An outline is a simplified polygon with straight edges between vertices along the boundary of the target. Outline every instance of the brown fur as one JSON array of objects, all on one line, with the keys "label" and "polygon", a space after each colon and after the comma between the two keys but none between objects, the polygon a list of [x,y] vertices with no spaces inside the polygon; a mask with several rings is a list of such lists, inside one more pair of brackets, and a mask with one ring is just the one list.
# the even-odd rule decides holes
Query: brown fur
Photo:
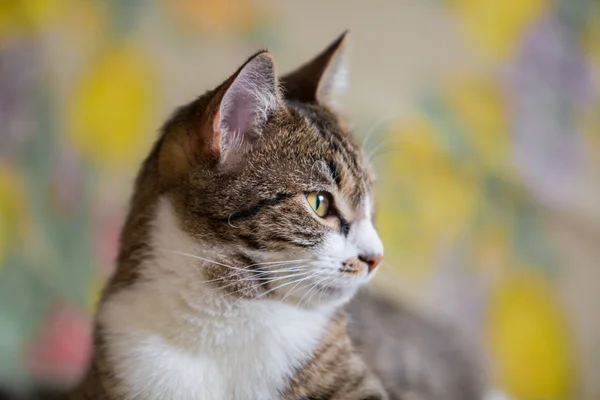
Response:
[{"label": "brown fur", "polygon": [[[332,66],[345,41],[343,36],[314,60],[293,73],[281,78],[281,87],[275,82],[279,104],[260,128],[260,133],[249,138],[251,145],[223,161],[224,144],[219,139],[219,105],[225,93],[245,65],[218,87],[178,110],[165,125],[150,154],[143,164],[137,179],[128,217],[122,232],[117,271],[104,290],[100,308],[114,295],[146,278],[140,269],[143,262],[157,253],[150,243],[150,232],[160,197],[169,199],[186,234],[198,242],[209,243],[217,249],[246,249],[229,254],[225,260],[212,253],[210,258],[223,264],[243,266],[243,270],[234,274],[222,264],[199,262],[203,276],[226,295],[250,300],[268,294],[270,298],[282,300],[282,295],[275,285],[255,279],[262,269],[249,254],[292,253],[306,252],[320,243],[325,233],[333,229],[343,233],[365,210],[363,200],[371,189],[371,179],[365,158],[342,120],[326,104],[329,83],[321,78]],[[331,320],[319,346],[291,380],[281,398],[288,400],[360,400],[458,398],[473,399],[466,388],[471,383],[451,378],[453,393],[465,393],[464,398],[448,392],[448,397],[426,397],[432,392],[402,378],[402,372],[389,359],[381,356],[382,347],[377,345],[382,320],[376,310],[385,306],[365,299],[364,308],[352,306],[351,311],[363,324],[352,322],[352,340],[348,333],[346,315],[342,309]],[[109,341],[101,325],[96,325],[94,356],[86,377],[67,397],[72,400],[120,400],[122,383],[118,381],[105,351]],[[307,211],[303,193],[325,190],[346,201],[336,205],[343,217],[319,221]],[[340,267],[340,274],[359,274],[366,267],[357,258]],[[257,59],[267,67],[272,57],[266,53],[258,53],[249,60]],[[304,305],[301,300],[297,306],[309,307],[310,298]],[[402,358],[402,351],[391,353],[396,357]],[[419,397],[409,397],[418,391]],[[318,294],[327,297],[327,291]]]},{"label": "brown fur", "polygon": [[320,346],[315,353],[311,361],[294,377],[284,398],[288,400],[304,399],[321,400],[382,400],[388,398],[379,380],[369,369],[355,350],[347,332],[347,323],[345,314],[341,314],[332,321],[329,329]]},{"label": "brown fur", "polygon": [[[317,101],[319,93],[309,94],[320,85],[304,88],[292,74],[284,79],[289,89],[279,108],[269,118],[255,144],[226,167],[222,167],[212,133],[218,106],[225,91],[242,68],[217,88],[178,110],[165,125],[163,132],[142,167],[137,179],[128,217],[122,233],[117,271],[105,288],[102,303],[112,295],[144,278],[139,270],[140,264],[156,250],[149,246],[149,231],[159,197],[165,196],[171,201],[186,233],[196,239],[210,242],[216,247],[244,247],[265,252],[310,248],[319,243],[320,235],[328,229],[345,229],[343,225],[352,223],[370,184],[360,149],[347,132],[341,128],[339,117]],[[384,399],[388,398],[377,379],[354,351],[346,330],[346,318],[342,313],[332,320],[319,348],[310,361],[301,369],[290,383],[284,399]],[[96,326],[95,353],[86,378],[69,395],[69,399],[120,399],[119,384],[104,353],[106,342],[101,326]],[[348,200],[350,207],[346,212],[344,222],[333,219],[324,224],[317,222],[302,205],[303,193],[323,189],[334,191]],[[250,267],[245,274],[232,275],[226,268],[211,264],[205,266],[207,278],[231,294],[248,298],[257,297],[272,288],[268,284],[257,286],[255,281],[239,279],[252,277],[256,271]],[[318,58],[320,64],[313,73],[322,74],[327,60],[341,43],[341,39]],[[255,261],[240,253],[227,259],[228,264],[249,265]],[[305,68],[297,74],[299,79],[308,79]],[[276,298],[279,292],[275,291],[270,295]]]}]

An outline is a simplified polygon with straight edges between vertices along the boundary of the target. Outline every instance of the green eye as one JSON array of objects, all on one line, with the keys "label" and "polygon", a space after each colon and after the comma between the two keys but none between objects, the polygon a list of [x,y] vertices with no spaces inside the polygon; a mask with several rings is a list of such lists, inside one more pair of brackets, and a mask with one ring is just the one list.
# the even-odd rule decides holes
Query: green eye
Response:
[{"label": "green eye", "polygon": [[321,217],[325,217],[328,213],[330,205],[330,197],[329,193],[325,192],[311,192],[306,195],[306,198],[309,204],[316,214]]}]

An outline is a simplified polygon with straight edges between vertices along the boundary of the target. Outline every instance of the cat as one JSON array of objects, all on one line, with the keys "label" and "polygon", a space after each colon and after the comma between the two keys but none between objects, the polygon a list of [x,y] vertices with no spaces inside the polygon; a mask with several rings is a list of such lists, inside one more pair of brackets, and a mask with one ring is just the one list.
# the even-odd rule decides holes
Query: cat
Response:
[{"label": "cat", "polygon": [[[96,317],[94,354],[87,375],[65,398],[114,400],[127,399],[295,400],[482,399],[479,371],[448,333],[373,293],[357,291],[374,277],[385,251],[373,223],[373,174],[362,150],[355,142],[347,124],[337,112],[347,73],[348,36],[346,32],[319,55],[290,74],[279,77],[273,56],[264,50],[252,56],[222,84],[177,110],[166,124],[138,174],[127,220],[122,232],[116,272],[105,287]],[[413,366],[405,358],[407,350],[418,356]],[[423,337],[422,329],[437,340],[433,346]]]},{"label": "cat", "polygon": [[372,223],[371,181],[361,152],[328,106],[343,77],[345,38],[341,38],[314,61],[279,79],[273,56],[264,50],[252,56],[223,84],[180,109],[171,117],[139,173],[122,237],[117,271],[105,290],[97,316],[95,352],[90,372],[70,398],[82,398],[85,393],[108,399],[317,399],[388,399],[382,385],[351,346],[342,307],[362,284],[370,280],[383,255],[383,246]]}]

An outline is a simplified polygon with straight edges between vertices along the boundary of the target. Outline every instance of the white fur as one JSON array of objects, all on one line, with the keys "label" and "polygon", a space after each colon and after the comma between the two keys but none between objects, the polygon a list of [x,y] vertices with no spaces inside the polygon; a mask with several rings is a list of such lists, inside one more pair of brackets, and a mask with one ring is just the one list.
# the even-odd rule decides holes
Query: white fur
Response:
[{"label": "white fur", "polygon": [[367,195],[363,208],[365,211],[365,217],[353,224],[352,228],[347,239],[353,243],[360,254],[371,255],[383,255],[384,250],[383,245],[375,228],[372,223],[372,209],[371,200]]},{"label": "white fur", "polygon": [[[99,315],[99,322],[107,343],[107,354],[122,385],[121,390],[126,399],[209,399],[213,400],[252,399],[266,400],[279,398],[288,380],[312,353],[319,343],[334,307],[307,310],[271,300],[245,301],[231,307],[233,302],[204,284],[199,261],[176,253],[159,251],[143,265],[144,281],[114,295],[103,306]],[[151,239],[154,248],[180,252],[198,251],[197,246],[179,227],[171,205],[166,201],[161,201]]]}]

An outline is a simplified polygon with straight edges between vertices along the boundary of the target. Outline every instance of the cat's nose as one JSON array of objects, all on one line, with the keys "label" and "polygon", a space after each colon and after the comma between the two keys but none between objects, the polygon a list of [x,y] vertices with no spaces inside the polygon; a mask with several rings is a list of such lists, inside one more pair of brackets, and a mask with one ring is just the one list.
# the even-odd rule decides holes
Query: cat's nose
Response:
[{"label": "cat's nose", "polygon": [[374,271],[378,266],[381,262],[383,258],[383,256],[378,254],[372,255],[366,255],[362,254],[358,256],[359,260],[367,264],[369,271],[370,272]]}]

